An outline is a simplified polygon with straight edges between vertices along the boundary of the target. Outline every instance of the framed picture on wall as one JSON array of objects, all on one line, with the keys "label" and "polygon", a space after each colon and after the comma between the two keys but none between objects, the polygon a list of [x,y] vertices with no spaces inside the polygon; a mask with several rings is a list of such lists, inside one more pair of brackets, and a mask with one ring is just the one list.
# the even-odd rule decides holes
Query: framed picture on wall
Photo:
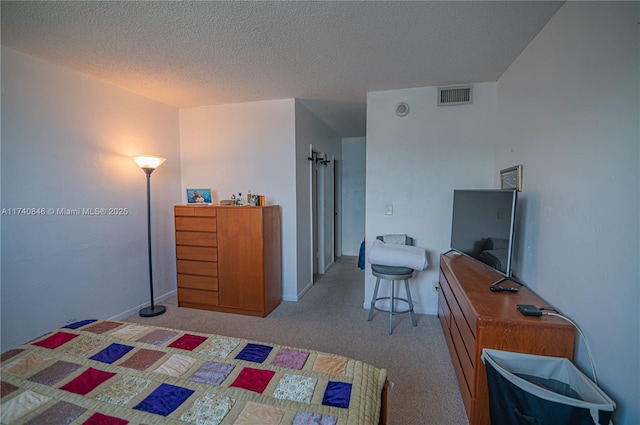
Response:
[{"label": "framed picture on wall", "polygon": [[212,205],[212,200],[211,189],[202,189],[196,188],[198,189],[186,189],[187,195],[187,204],[205,204]]},{"label": "framed picture on wall", "polygon": [[522,191],[522,164],[516,166],[504,169],[500,171],[500,189],[507,190],[513,190]]}]

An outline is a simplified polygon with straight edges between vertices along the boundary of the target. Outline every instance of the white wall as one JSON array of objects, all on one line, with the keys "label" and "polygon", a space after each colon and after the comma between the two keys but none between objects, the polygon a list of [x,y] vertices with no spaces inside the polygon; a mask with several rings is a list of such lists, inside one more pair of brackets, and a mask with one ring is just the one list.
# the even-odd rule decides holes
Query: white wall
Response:
[{"label": "white wall", "polygon": [[180,140],[182,164],[182,202],[186,203],[186,188],[211,188],[215,204],[240,192],[245,196],[249,189],[254,194],[265,195],[267,205],[281,205],[283,293],[283,299],[297,299],[296,244],[295,102],[293,98],[273,101],[254,102],[180,109]]},{"label": "white wall", "polygon": [[[523,163],[523,191],[521,195],[520,241],[516,253],[516,272],[527,285],[582,328],[592,348],[600,385],[619,404],[614,422],[622,424],[640,424],[640,323],[638,309],[640,298],[639,131],[639,2],[567,2],[498,81],[497,137],[495,170]],[[590,376],[590,369],[584,345],[580,342],[577,353],[578,365]]]},{"label": "white wall", "polygon": [[[411,285],[416,312],[431,314],[437,314],[437,293],[432,288],[432,282],[438,280],[439,254],[449,249],[453,193],[455,188],[496,188],[498,183],[493,173],[495,132],[495,83],[474,84],[473,105],[437,107],[437,87],[386,91],[369,93],[367,103],[366,190],[366,237],[368,249],[377,235],[400,233],[415,237],[415,245],[428,248],[430,265],[427,270],[415,273]],[[367,262],[364,301],[364,307],[368,309],[375,282]],[[410,115],[398,118],[393,111],[399,102],[407,102],[410,106]],[[393,204],[393,215],[385,215],[385,204]]]},{"label": "white wall", "polygon": [[366,138],[342,138],[342,224],[342,250],[344,255],[357,256],[365,234],[365,200],[366,178]]},{"label": "white wall", "polygon": [[332,255],[333,239],[333,168],[335,164],[334,159],[341,160],[341,139],[325,124],[316,117],[301,103],[296,102],[295,112],[296,156],[295,162],[296,172],[297,229],[298,279],[297,293],[295,299],[288,299],[295,302],[309,289],[313,282],[311,236],[312,228],[310,202],[311,167],[308,159],[310,155],[310,144],[316,150],[325,154],[328,159],[332,159],[331,163],[326,166],[323,171],[326,202],[325,206],[324,237],[323,243],[327,265],[333,261]]},{"label": "white wall", "polygon": [[128,208],[128,215],[66,216],[50,211],[45,215],[31,216],[2,214],[2,284],[1,293],[2,351],[34,338],[55,327],[76,319],[122,317],[133,313],[149,303],[147,248],[146,177],[129,156],[139,154],[154,154],[166,157],[167,161],[152,175],[152,223],[155,295],[162,298],[175,292],[175,271],[172,205],[180,200],[179,181],[180,172],[177,110],[3,47],[2,52],[2,199],[2,209],[25,208]]}]

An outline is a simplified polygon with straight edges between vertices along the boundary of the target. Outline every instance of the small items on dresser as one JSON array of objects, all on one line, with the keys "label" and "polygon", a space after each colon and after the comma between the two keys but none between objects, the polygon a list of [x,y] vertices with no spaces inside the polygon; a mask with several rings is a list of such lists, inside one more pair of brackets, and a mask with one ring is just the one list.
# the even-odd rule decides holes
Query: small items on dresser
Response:
[{"label": "small items on dresser", "polygon": [[232,194],[229,200],[221,200],[220,203],[221,206],[227,206],[231,205],[236,206],[265,206],[265,195],[252,195],[250,191],[249,191],[245,199],[239,191],[238,195]]}]

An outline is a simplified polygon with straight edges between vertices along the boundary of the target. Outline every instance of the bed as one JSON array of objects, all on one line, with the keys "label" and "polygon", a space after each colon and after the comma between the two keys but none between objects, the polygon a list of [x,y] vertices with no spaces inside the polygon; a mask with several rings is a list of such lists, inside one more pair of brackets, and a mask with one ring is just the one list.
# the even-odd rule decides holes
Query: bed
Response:
[{"label": "bed", "polygon": [[3,353],[1,359],[0,417],[3,424],[37,424],[56,423],[79,424],[250,424],[341,425],[386,423],[386,370],[337,355],[234,338],[116,321],[83,320],[53,331],[29,343]]}]

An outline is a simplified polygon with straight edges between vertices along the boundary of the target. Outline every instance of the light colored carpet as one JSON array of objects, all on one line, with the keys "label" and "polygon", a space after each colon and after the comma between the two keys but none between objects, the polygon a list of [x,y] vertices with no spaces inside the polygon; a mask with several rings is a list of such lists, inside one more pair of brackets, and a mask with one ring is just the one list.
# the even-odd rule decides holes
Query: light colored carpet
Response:
[{"label": "light colored carpet", "polygon": [[439,321],[435,316],[417,315],[418,326],[413,328],[408,314],[395,316],[393,334],[388,335],[388,315],[377,311],[372,322],[367,321],[368,310],[362,309],[364,272],[357,268],[357,257],[340,257],[326,275],[321,276],[311,290],[298,303],[284,302],[266,318],[260,318],[177,307],[176,298],[160,303],[167,307],[167,313],[154,318],[144,318],[134,315],[123,320],[199,332],[238,337],[338,354],[363,361],[388,370],[388,379],[395,384],[388,397],[389,425],[463,425],[468,423],[452,364]]}]

